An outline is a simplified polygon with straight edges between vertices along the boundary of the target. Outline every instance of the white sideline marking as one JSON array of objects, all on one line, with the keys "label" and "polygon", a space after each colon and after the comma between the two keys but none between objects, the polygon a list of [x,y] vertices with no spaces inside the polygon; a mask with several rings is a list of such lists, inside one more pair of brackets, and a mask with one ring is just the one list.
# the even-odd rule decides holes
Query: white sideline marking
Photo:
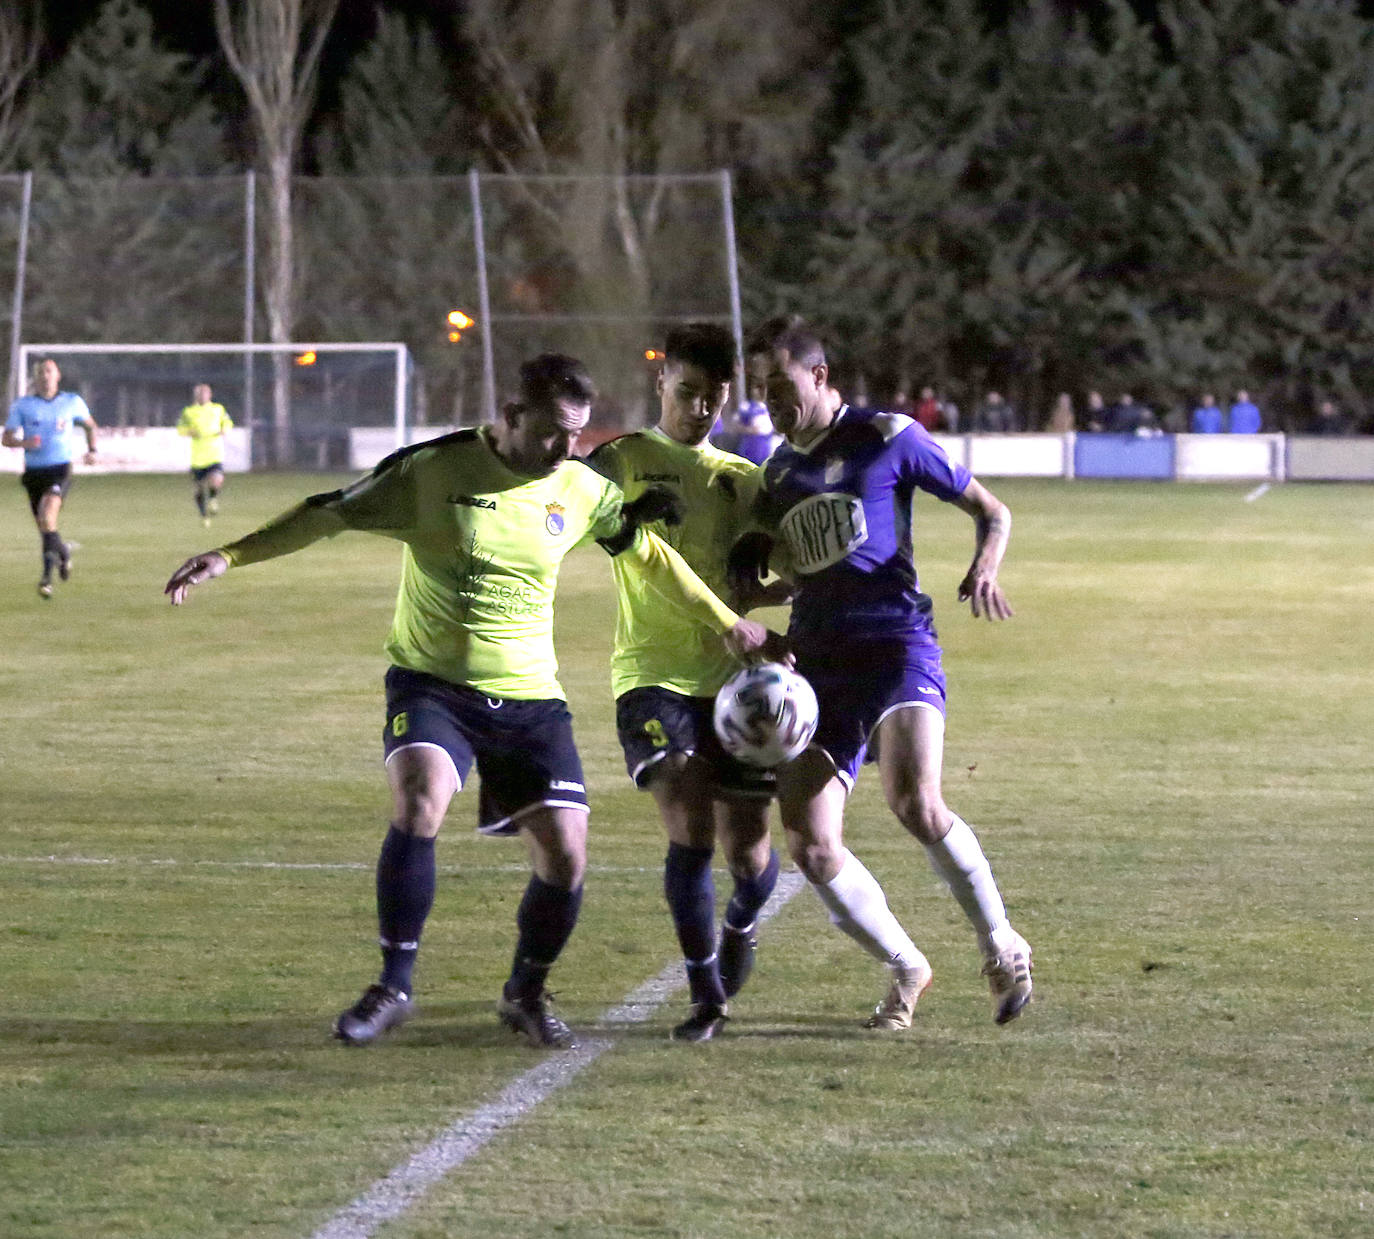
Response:
[{"label": "white sideline marking", "polygon": [[[369,1239],[378,1227],[402,1215],[451,1171],[455,1170],[493,1138],[566,1085],[615,1044],[612,1038],[597,1038],[581,1043],[576,1049],[551,1056],[516,1079],[492,1100],[456,1120],[432,1141],[369,1188],[312,1235],[311,1239]],[[684,985],[681,963],[676,961],[629,993],[618,1006],[606,1010],[599,1023],[628,1026],[646,1021],[669,996]],[[805,884],[800,872],[783,873],[759,917],[760,924],[775,915]]]},{"label": "white sideline marking", "polygon": [[1244,500],[1248,503],[1253,502],[1261,497],[1270,490],[1270,483],[1262,483],[1244,496]]}]

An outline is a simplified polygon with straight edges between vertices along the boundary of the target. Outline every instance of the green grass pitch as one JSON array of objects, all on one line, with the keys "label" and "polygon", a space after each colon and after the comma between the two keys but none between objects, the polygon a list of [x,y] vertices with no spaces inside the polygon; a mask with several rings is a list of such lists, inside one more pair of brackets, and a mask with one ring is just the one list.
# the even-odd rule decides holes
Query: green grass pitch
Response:
[{"label": "green grass pitch", "polygon": [[[978,832],[1036,961],[1037,1000],[1019,1022],[996,1029],[968,928],[865,775],[852,802],[848,836],[935,967],[936,981],[908,1035],[874,1036],[859,1028],[884,979],[803,890],[766,929],[758,968],[719,1040],[696,1048],[666,1041],[683,995],[624,1033],[593,1066],[458,1168],[380,1236],[861,1238],[961,1236],[1340,1237],[1374,1233],[1371,920],[1374,916],[1374,490],[1356,487],[1278,486],[1252,503],[1236,486],[993,482],[1016,518],[1004,582],[1018,615],[1004,626],[976,622],[953,603],[972,542],[968,518],[931,500],[917,507],[918,564],[935,600],[951,686],[946,797]],[[37,597],[38,547],[21,490],[10,482],[0,520],[0,623],[5,727],[0,767],[0,1235],[15,1239],[305,1237],[429,1139],[539,1061],[499,1029],[491,1007],[507,965],[526,862],[520,842],[477,839],[473,792],[457,800],[440,846],[441,886],[416,977],[423,1016],[379,1046],[353,1052],[329,1041],[330,1021],[376,970],[371,869],[389,808],[380,763],[382,641],[396,587],[398,550],[383,540],[348,535],[290,558],[233,573],[172,610],[160,586],[186,554],[249,529],[330,478],[233,476],[213,535],[200,528],[184,478],[79,477],[64,512],[63,534],[79,543],[73,579],[46,604]],[[582,923],[554,977],[562,1011],[583,1031],[677,953],[660,891],[663,836],[648,799],[629,789],[614,736],[606,670],[614,602],[605,557],[591,549],[568,561],[560,588],[559,645],[593,797],[591,873]]]}]

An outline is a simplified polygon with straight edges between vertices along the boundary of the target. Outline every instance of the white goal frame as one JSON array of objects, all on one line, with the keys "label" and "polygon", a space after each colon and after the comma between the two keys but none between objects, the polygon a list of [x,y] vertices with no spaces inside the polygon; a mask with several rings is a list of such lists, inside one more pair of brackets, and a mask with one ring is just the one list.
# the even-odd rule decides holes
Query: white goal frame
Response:
[{"label": "white goal frame", "polygon": [[[28,343],[19,345],[15,377],[16,389],[11,398],[17,398],[25,392],[33,359],[51,354],[57,357],[84,354],[109,355],[162,355],[166,354],[240,356],[249,359],[259,355],[287,354],[297,356],[309,352],[318,354],[367,352],[393,355],[395,370],[393,415],[396,449],[406,445],[409,427],[408,414],[409,349],[402,341],[337,343],[295,342],[281,344],[259,343],[184,343],[100,344],[88,342],[66,343]],[[253,412],[250,406],[244,420],[251,448]]]}]

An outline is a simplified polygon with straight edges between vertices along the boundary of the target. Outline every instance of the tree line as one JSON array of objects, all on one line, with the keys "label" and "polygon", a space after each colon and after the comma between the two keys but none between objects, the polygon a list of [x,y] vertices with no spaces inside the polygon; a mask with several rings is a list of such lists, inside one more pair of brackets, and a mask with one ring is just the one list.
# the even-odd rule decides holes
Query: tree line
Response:
[{"label": "tree line", "polygon": [[[404,339],[438,381],[430,398],[456,406],[474,364],[442,332],[443,314],[473,294],[467,170],[506,174],[493,220],[494,304],[535,314],[655,321],[695,309],[703,288],[723,279],[710,195],[636,177],[731,169],[745,317],[800,311],[830,340],[839,374],[880,397],[930,384],[968,404],[993,387],[1027,410],[1046,410],[1057,392],[1129,391],[1157,407],[1188,405],[1199,392],[1248,387],[1280,428],[1299,429],[1322,397],[1364,414],[1373,408],[1374,25],[1351,0],[1159,0],[1145,17],[1126,0],[1072,6],[1052,0],[856,0],[823,17],[802,0],[717,0],[670,0],[651,6],[600,0],[467,0],[414,16],[379,7],[373,34],[322,85],[319,66],[339,0],[214,0],[219,56],[198,60],[168,44],[138,0],[111,0],[54,56],[36,8],[0,7],[0,171],[35,173],[26,338],[235,340],[242,331],[244,169],[258,171],[258,338]],[[13,268],[14,193],[0,192],[0,278]],[[585,347],[625,351],[628,335],[608,327]]]}]

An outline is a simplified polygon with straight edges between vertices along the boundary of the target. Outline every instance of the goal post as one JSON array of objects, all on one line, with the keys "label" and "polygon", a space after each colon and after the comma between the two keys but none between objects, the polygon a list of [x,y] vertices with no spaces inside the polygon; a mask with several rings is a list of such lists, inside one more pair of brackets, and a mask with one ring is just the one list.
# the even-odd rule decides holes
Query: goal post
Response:
[{"label": "goal post", "polygon": [[[179,446],[169,439],[197,384],[207,384],[238,427],[242,468],[353,469],[411,441],[415,420],[412,415],[413,365],[407,345],[398,342],[251,344],[178,343],[106,344],[83,342],[22,343],[17,354],[17,395],[29,390],[34,365],[44,357],[54,358],[62,372],[62,387],[82,395],[99,426],[115,442],[127,440],[129,468],[158,469],[157,459],[184,457],[184,439]],[[134,451],[139,439],[145,446],[160,439],[169,445],[164,451]],[[437,431],[425,427],[424,438]]]}]

